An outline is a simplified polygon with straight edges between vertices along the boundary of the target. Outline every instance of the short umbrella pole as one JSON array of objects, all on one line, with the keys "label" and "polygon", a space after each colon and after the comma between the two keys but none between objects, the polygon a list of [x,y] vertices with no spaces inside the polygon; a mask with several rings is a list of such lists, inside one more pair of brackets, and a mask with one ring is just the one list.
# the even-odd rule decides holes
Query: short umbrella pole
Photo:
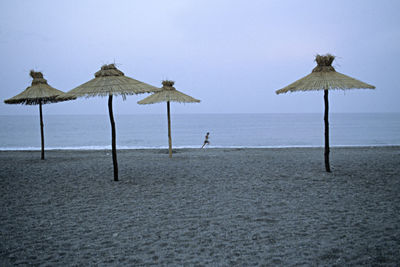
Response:
[{"label": "short umbrella pole", "polygon": [[325,129],[325,150],[324,154],[325,158],[325,164],[326,172],[331,172],[329,160],[329,155],[330,151],[329,144],[329,124],[328,117],[329,109],[328,94],[328,90],[324,90],[324,95],[325,111],[324,115]]},{"label": "short umbrella pole", "polygon": [[169,158],[172,158],[172,148],[171,131],[171,127],[170,110],[170,103],[171,102],[167,101],[167,109],[168,125],[168,133],[169,149]]},{"label": "short umbrella pole", "polygon": [[114,181],[118,181],[118,165],[117,161],[116,142],[116,135],[115,124],[113,115],[112,102],[113,95],[111,93],[108,100],[109,114],[111,126],[112,140],[112,156],[113,160],[114,176]]},{"label": "short umbrella pole", "polygon": [[43,160],[45,159],[44,154],[44,128],[43,130],[44,126],[43,122],[42,107],[42,102],[40,99],[39,104],[40,121],[41,137],[41,160]]}]

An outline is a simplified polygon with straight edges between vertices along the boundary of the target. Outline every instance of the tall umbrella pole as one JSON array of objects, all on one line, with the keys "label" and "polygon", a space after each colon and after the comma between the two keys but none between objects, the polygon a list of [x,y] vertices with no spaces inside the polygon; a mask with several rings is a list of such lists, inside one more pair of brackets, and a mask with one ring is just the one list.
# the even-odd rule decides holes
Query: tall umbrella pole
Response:
[{"label": "tall umbrella pole", "polygon": [[168,125],[168,130],[169,152],[169,158],[172,158],[172,148],[171,131],[171,127],[170,110],[170,103],[171,102],[167,101],[167,109]]},{"label": "tall umbrella pole", "polygon": [[329,155],[330,151],[329,146],[329,124],[328,117],[329,109],[328,94],[328,90],[324,90],[324,94],[325,112],[324,116],[325,128],[325,153],[324,151],[325,159],[325,164],[326,172],[331,172],[329,160]]},{"label": "tall umbrella pole", "polygon": [[44,126],[43,122],[42,107],[42,102],[43,101],[39,100],[39,105],[40,121],[41,137],[41,160],[42,160],[46,159],[44,157],[44,132],[43,128]]},{"label": "tall umbrella pole", "polygon": [[113,115],[112,102],[113,95],[111,93],[109,96],[108,102],[109,114],[111,126],[112,138],[112,153],[114,172],[114,181],[118,181],[118,165],[117,161],[116,144],[116,135],[115,124]]}]

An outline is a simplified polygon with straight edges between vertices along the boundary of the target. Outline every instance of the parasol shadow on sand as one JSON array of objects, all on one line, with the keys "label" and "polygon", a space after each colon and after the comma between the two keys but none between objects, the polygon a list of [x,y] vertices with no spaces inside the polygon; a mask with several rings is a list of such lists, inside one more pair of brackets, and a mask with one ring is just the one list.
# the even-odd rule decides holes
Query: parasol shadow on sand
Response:
[{"label": "parasol shadow on sand", "polygon": [[125,101],[127,95],[156,92],[160,90],[159,88],[139,81],[129,77],[125,76],[123,72],[117,69],[113,63],[108,65],[103,65],[100,70],[95,73],[95,78],[73,89],[66,93],[66,97],[86,97],[86,98],[98,96],[108,96],[108,104],[112,138],[112,154],[114,174],[114,181],[118,181],[118,168],[116,148],[116,136],[115,123],[113,114],[112,101],[114,95],[121,95]]},{"label": "parasol shadow on sand", "polygon": [[172,149],[171,130],[170,107],[170,102],[187,103],[199,103],[200,101],[177,90],[173,87],[174,81],[165,80],[162,83],[163,86],[160,91],[153,94],[149,96],[138,102],[138,104],[151,104],[165,102],[167,103],[167,108],[168,130],[169,152],[169,157],[172,158]]},{"label": "parasol shadow on sand", "polygon": [[335,71],[335,70],[332,66],[335,56],[328,54],[324,55],[317,55],[315,61],[317,62],[317,66],[312,71],[312,73],[279,90],[276,91],[276,94],[291,92],[324,90],[324,99],[325,109],[324,113],[325,133],[325,149],[324,153],[325,161],[325,168],[327,172],[331,172],[329,158],[330,149],[329,146],[329,122],[328,118],[329,110],[328,91],[338,89],[344,90],[349,89],[375,89],[375,86],[365,83]]},{"label": "parasol shadow on sand", "polygon": [[42,106],[43,104],[54,103],[69,100],[76,99],[73,97],[69,97],[65,96],[65,93],[61,91],[50,86],[44,78],[42,73],[31,70],[30,75],[33,79],[31,86],[27,87],[24,91],[17,95],[11,98],[4,101],[4,103],[9,104],[39,105],[40,120],[41,138],[41,159],[44,160],[44,138]]}]

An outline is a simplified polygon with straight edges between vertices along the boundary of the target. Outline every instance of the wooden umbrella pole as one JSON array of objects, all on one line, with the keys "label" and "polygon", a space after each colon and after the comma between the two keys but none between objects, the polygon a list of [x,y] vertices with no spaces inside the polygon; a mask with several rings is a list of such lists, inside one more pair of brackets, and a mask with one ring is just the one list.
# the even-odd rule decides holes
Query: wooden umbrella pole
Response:
[{"label": "wooden umbrella pole", "polygon": [[112,100],[113,96],[111,93],[108,100],[109,114],[111,126],[112,140],[112,153],[114,172],[114,181],[118,181],[118,165],[117,161],[116,144],[116,135],[115,124],[113,115],[112,104]]},{"label": "wooden umbrella pole", "polygon": [[329,144],[329,124],[328,117],[329,109],[328,94],[328,90],[324,90],[324,94],[325,112],[324,116],[325,128],[325,153],[324,151],[325,159],[325,167],[327,172],[331,172],[329,160],[329,155],[330,151]]},{"label": "wooden umbrella pole", "polygon": [[44,131],[43,127],[44,127],[43,121],[42,108],[42,102],[43,101],[39,100],[39,105],[40,121],[41,137],[41,160],[43,160],[45,159],[44,154]]},{"label": "wooden umbrella pole", "polygon": [[167,101],[167,109],[168,125],[168,133],[169,149],[169,157],[172,158],[172,148],[171,131],[171,127],[170,110],[170,103],[171,102]]}]

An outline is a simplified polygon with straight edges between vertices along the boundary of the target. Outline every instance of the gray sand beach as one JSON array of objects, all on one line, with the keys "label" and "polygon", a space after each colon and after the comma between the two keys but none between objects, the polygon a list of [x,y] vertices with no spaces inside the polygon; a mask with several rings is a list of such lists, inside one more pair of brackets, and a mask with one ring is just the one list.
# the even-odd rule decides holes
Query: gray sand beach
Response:
[{"label": "gray sand beach", "polygon": [[111,151],[46,151],[46,160],[40,161],[40,151],[0,151],[1,212],[0,217],[0,265],[81,266],[103,265],[124,266],[172,265],[249,266],[291,266],[295,265],[320,266],[400,266],[400,147],[331,148],[332,173],[324,172],[322,148],[250,149],[178,149],[170,160],[166,150],[118,150],[120,182],[113,182]]}]

